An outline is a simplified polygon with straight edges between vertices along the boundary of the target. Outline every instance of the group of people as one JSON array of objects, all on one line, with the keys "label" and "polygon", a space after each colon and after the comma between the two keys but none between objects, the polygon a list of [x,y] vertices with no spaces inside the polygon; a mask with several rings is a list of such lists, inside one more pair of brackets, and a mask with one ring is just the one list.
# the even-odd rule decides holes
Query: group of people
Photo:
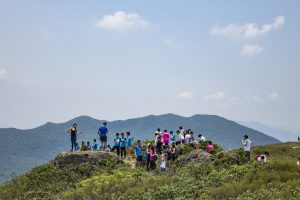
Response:
[{"label": "group of people", "polygon": [[[177,149],[178,145],[185,144],[193,146],[197,150],[200,142],[205,142],[206,145],[204,149],[207,153],[213,153],[214,146],[211,141],[207,141],[203,134],[198,135],[199,140],[195,140],[194,132],[190,129],[185,130],[181,125],[176,132],[164,130],[162,133],[159,128],[154,134],[154,142],[143,145],[141,140],[137,140],[133,149],[133,141],[131,137],[131,133],[127,130],[126,134],[123,132],[115,134],[115,138],[113,140],[113,145],[112,149],[107,143],[107,136],[108,132],[107,123],[105,121],[98,129],[100,144],[94,138],[92,145],[88,140],[85,144],[83,140],[80,147],[77,141],[77,134],[82,133],[82,132],[78,130],[76,122],[67,131],[71,137],[71,151],[91,151],[104,150],[114,152],[122,159],[131,158],[131,153],[133,150],[138,165],[143,166],[148,170],[154,170],[156,167],[156,161],[160,159],[160,167],[161,171],[165,171],[168,166],[172,165],[177,156]],[[247,135],[246,134],[241,142],[244,147],[246,157],[249,162],[250,158],[252,142]],[[268,153],[264,153],[255,157],[255,160],[263,162],[267,162],[269,154]]]},{"label": "group of people", "polygon": [[93,139],[93,144],[91,144],[88,140],[86,143],[83,141],[82,140],[81,146],[81,148],[77,142],[77,135],[80,133],[84,133],[80,131],[78,131],[78,127],[76,123],[75,123],[66,131],[70,134],[71,138],[71,150],[69,151],[89,151],[93,150],[95,151],[101,149],[105,150],[105,149],[109,147],[107,144],[107,132],[108,134],[107,123],[103,121],[103,125],[99,127],[98,133],[101,144],[100,148],[99,145],[96,139]]}]

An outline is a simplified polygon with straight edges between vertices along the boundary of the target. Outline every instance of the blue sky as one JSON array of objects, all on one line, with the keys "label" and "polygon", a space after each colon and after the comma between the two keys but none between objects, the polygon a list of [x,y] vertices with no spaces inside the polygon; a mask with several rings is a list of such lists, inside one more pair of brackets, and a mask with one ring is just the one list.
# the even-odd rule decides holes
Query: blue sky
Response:
[{"label": "blue sky", "polygon": [[275,127],[281,127],[300,132],[299,86],[300,60],[298,54],[300,47],[299,33],[300,27],[299,1],[225,1],[213,3],[209,1],[75,1],[0,0],[0,127],[32,128],[48,121],[63,122],[80,115],[89,115],[96,118],[109,120],[124,119],[152,114],[173,113],[188,116],[195,114],[215,114],[239,121],[259,121]]}]

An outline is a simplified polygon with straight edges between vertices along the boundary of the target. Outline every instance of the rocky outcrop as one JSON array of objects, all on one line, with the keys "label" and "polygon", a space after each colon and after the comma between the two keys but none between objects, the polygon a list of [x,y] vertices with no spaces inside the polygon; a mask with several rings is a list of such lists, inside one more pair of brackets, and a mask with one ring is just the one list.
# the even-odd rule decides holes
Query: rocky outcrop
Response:
[{"label": "rocky outcrop", "polygon": [[179,166],[183,166],[189,163],[200,162],[206,162],[211,160],[211,156],[210,154],[206,152],[201,149],[198,149],[183,155],[179,157],[178,158],[176,162],[177,165]]},{"label": "rocky outcrop", "polygon": [[78,166],[83,163],[87,163],[98,166],[102,164],[106,161],[109,160],[113,160],[118,162],[122,162],[121,161],[117,155],[113,153],[104,151],[77,151],[73,152],[71,151],[67,151],[59,154],[57,156],[54,160],[54,164],[58,167],[62,167],[70,165],[77,166]]}]

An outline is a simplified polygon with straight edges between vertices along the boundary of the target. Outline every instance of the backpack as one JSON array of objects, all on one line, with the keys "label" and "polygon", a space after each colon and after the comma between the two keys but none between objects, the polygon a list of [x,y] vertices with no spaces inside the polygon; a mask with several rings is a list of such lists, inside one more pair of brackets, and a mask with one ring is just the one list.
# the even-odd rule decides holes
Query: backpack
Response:
[{"label": "backpack", "polygon": [[153,157],[154,157],[154,161],[157,161],[158,157],[157,154],[154,154]]}]

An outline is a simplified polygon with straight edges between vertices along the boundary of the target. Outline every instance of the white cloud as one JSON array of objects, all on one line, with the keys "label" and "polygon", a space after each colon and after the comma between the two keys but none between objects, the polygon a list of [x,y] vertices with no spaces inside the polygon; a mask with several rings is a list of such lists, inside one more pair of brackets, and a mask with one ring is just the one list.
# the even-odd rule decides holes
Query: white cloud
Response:
[{"label": "white cloud", "polygon": [[140,16],[137,14],[133,12],[131,13],[127,13],[123,11],[118,11],[111,15],[106,15],[96,22],[96,27],[97,27],[110,30],[122,31],[127,30],[133,28],[143,28],[149,26],[149,22],[145,20]]},{"label": "white cloud", "polygon": [[194,98],[194,94],[189,92],[182,92],[178,94],[177,97],[179,99],[193,99]]},{"label": "white cloud", "polygon": [[276,30],[283,26],[285,22],[285,17],[283,16],[279,16],[275,18],[275,19],[272,23],[266,24],[260,27],[255,23],[245,23],[244,25],[236,24],[230,24],[224,27],[220,27],[216,25],[211,31],[211,33],[220,36],[231,38],[238,38],[249,39],[256,38],[260,36],[264,35],[274,30]]},{"label": "white cloud", "polygon": [[8,74],[7,70],[3,69],[0,69],[0,80],[6,80],[8,78]]},{"label": "white cloud", "polygon": [[279,94],[276,92],[272,92],[274,93],[269,94],[269,98],[272,100],[278,100],[279,98]]},{"label": "white cloud", "polygon": [[203,99],[212,100],[222,100],[227,98],[226,94],[223,92],[217,92],[217,93],[208,95],[203,97],[205,98]]},{"label": "white cloud", "polygon": [[240,54],[244,56],[251,57],[258,55],[263,51],[263,47],[257,44],[248,44],[244,45],[244,46],[241,51]]}]

